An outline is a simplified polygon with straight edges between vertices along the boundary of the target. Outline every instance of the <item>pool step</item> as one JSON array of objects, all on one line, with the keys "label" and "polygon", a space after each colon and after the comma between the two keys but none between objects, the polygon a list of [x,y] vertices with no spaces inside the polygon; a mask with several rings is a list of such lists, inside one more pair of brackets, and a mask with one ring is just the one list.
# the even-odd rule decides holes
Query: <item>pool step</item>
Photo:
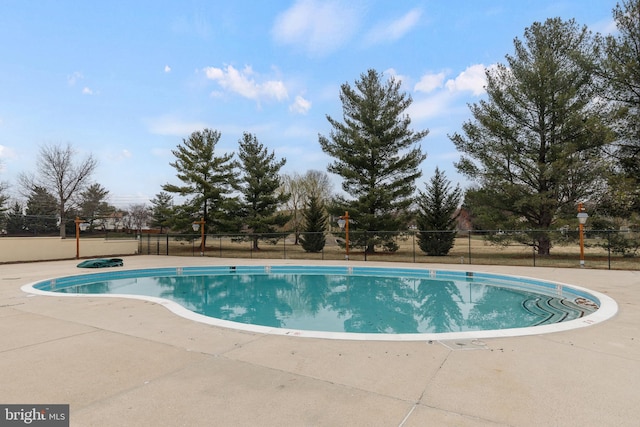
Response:
[{"label": "pool step", "polygon": [[578,305],[569,300],[556,298],[549,296],[537,296],[526,299],[522,304],[524,309],[542,319],[534,326],[557,323],[563,321],[576,319],[592,313],[594,311],[591,307]]}]

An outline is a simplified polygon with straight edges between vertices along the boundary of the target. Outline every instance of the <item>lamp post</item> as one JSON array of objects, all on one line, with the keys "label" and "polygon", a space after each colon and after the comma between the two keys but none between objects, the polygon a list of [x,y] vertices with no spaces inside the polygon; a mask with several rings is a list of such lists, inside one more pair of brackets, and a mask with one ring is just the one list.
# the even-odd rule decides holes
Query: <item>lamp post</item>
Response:
[{"label": "lamp post", "polygon": [[76,246],[76,259],[79,259],[79,235],[80,231],[79,229],[79,225],[81,221],[79,218],[80,217],[76,217],[74,221],[75,225]]},{"label": "lamp post", "polygon": [[345,260],[349,261],[349,215],[348,211],[345,211],[345,215],[340,217],[339,218],[337,222],[342,231],[344,229],[346,234],[345,239]]},{"label": "lamp post", "polygon": [[[79,251],[79,244],[80,230],[84,231],[86,229],[86,225],[83,220],[76,216],[75,220],[74,221],[75,225],[76,247],[76,259],[79,259],[80,254]],[[81,224],[85,226],[81,227]]]},{"label": "lamp post", "polygon": [[589,216],[585,211],[583,203],[578,203],[578,212],[577,216],[579,223],[579,229],[580,251],[580,267],[583,268],[585,267],[584,250],[584,226],[586,223]]},{"label": "lamp post", "polygon": [[201,218],[200,221],[196,221],[192,223],[192,227],[194,231],[198,231],[200,228],[201,232],[201,239],[200,252],[201,256],[204,256],[204,243],[205,223],[204,218]]}]

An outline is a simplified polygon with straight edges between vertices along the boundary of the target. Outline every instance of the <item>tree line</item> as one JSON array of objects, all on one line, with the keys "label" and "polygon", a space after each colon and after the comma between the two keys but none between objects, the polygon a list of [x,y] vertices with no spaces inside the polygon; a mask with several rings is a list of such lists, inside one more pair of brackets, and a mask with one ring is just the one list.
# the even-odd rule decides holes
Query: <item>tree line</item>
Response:
[{"label": "tree line", "polygon": [[[445,255],[452,246],[456,228],[456,216],[462,209],[468,214],[474,228],[537,230],[531,243],[540,255],[549,255],[553,244],[548,231],[575,223],[576,206],[581,201],[589,209],[592,227],[601,229],[638,225],[640,217],[640,0],[624,0],[612,12],[619,32],[608,36],[594,34],[574,21],[551,18],[526,27],[523,38],[514,38],[514,52],[505,56],[505,62],[486,69],[486,98],[469,106],[472,117],[449,137],[462,156],[454,166],[473,183],[463,193],[459,185],[453,186],[439,167],[421,191],[415,185],[422,176],[420,165],[427,156],[420,144],[429,130],[413,130],[407,110],[413,99],[401,90],[399,81],[369,69],[352,84],[341,85],[342,118],[326,116],[331,128],[329,135],[318,135],[318,144],[333,159],[326,171],[340,177],[343,195],[334,195],[325,171],[308,171],[304,175],[279,173],[287,159],[278,159],[251,133],[242,134],[236,153],[216,153],[221,133],[211,129],[196,130],[173,151],[177,183],[166,183],[145,211],[153,227],[188,234],[194,221],[203,218],[207,233],[243,233],[257,250],[259,240],[282,231],[291,232],[307,251],[319,251],[324,245],[328,219],[349,212],[351,230],[358,231],[352,245],[368,252],[396,250],[395,236],[411,226],[417,227],[420,249],[431,255]],[[55,205],[60,219],[69,217],[68,203],[78,209],[93,196],[106,195],[104,188],[87,180],[95,165],[91,157],[76,165],[68,160],[69,149],[46,147],[40,151],[39,179],[21,179],[31,198],[39,200],[27,214],[39,206]],[[66,161],[70,169],[61,171],[53,165]],[[5,195],[1,205],[7,210]]]}]

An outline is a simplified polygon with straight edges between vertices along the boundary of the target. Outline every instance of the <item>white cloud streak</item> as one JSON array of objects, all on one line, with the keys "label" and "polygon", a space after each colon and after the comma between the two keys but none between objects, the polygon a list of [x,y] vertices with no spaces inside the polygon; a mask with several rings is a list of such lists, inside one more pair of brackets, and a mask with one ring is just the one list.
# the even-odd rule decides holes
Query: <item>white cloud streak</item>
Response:
[{"label": "white cloud streak", "polygon": [[401,38],[417,25],[422,15],[422,11],[419,9],[413,9],[401,17],[390,22],[384,22],[374,27],[368,34],[365,39],[368,44],[377,44],[383,42],[392,42]]},{"label": "white cloud streak", "polygon": [[164,135],[184,137],[194,132],[208,127],[206,123],[195,121],[186,121],[172,115],[165,115],[144,120],[150,133],[158,135]]},{"label": "white cloud streak", "polygon": [[272,34],[275,41],[281,44],[297,47],[314,56],[323,56],[337,50],[353,36],[360,24],[360,15],[355,7],[341,1],[297,0],[293,6],[277,17],[272,29]]}]

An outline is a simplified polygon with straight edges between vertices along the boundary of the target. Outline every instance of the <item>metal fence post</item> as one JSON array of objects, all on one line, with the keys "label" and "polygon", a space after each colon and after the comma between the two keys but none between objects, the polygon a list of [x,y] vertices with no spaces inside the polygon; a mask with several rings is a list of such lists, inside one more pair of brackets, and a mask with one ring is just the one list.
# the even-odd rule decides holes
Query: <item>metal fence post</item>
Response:
[{"label": "metal fence post", "polygon": [[607,230],[607,240],[608,260],[608,269],[611,270],[611,238],[610,240],[612,230]]},{"label": "metal fence post", "polygon": [[364,251],[364,261],[367,261],[367,257],[368,243],[367,236],[367,232],[365,229],[364,234],[364,240],[365,244]]},{"label": "metal fence post", "polygon": [[535,268],[536,264],[536,256],[535,239],[532,246],[533,258],[533,265]]},{"label": "metal fence post", "polygon": [[412,244],[413,258],[413,262],[416,263],[416,255],[415,240],[416,232],[417,231],[413,230],[412,237]]}]

